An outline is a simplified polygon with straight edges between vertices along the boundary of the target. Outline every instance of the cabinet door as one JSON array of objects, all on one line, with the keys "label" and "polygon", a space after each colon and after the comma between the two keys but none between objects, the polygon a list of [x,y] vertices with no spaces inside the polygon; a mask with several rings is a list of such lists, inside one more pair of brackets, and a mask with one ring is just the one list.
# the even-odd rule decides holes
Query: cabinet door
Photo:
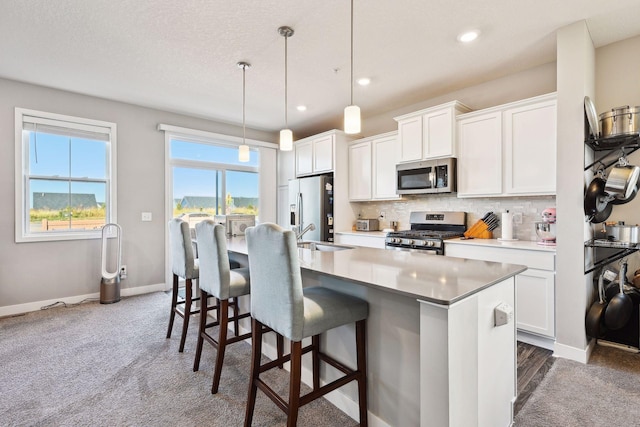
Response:
[{"label": "cabinet door", "polygon": [[398,122],[398,132],[401,149],[401,162],[421,160],[423,156],[422,150],[423,146],[422,123],[422,119],[421,115],[416,117],[408,118]]},{"label": "cabinet door", "polygon": [[451,156],[455,155],[454,149],[453,120],[452,108],[447,108],[442,110],[430,113],[423,116],[424,150],[424,158],[434,158]]},{"label": "cabinet door", "polygon": [[509,194],[556,194],[556,126],[557,121],[556,106],[556,101],[552,100],[506,110],[504,114],[505,168],[505,192]]},{"label": "cabinet door", "polygon": [[372,194],[372,161],[371,140],[365,142],[357,143],[349,146],[349,199],[354,201],[361,200],[371,200]]},{"label": "cabinet door", "polygon": [[396,199],[400,198],[396,191],[396,165],[399,159],[399,149],[396,136],[387,138],[375,139],[372,142],[373,165],[372,178],[373,183],[372,190],[373,192],[372,199]]},{"label": "cabinet door", "polygon": [[502,112],[494,112],[458,120],[459,151],[458,149],[458,196],[498,195],[502,193]]},{"label": "cabinet door", "polygon": [[278,186],[284,186],[288,185],[288,181],[295,178],[295,170],[294,151],[284,151],[278,150],[277,156],[278,166],[278,177],[277,182]]},{"label": "cabinet door", "polygon": [[295,155],[296,175],[298,176],[313,173],[313,148],[312,141],[306,141],[301,143],[299,142],[295,144]]},{"label": "cabinet door", "polygon": [[516,276],[516,307],[517,329],[553,338],[555,337],[555,273],[548,271],[529,269],[524,272]]},{"label": "cabinet door", "polygon": [[313,140],[313,173],[328,172],[333,171],[333,144],[334,138],[333,134]]}]

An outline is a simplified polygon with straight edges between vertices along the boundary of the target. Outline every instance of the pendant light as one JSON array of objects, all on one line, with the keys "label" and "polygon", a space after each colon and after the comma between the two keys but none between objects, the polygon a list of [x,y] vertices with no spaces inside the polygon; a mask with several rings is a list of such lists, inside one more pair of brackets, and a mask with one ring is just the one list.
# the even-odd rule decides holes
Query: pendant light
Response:
[{"label": "pendant light", "polygon": [[250,158],[250,150],[248,145],[246,145],[246,138],[245,115],[245,77],[246,69],[250,68],[251,64],[244,62],[238,62],[237,66],[242,69],[243,73],[243,99],[242,103],[243,111],[243,136],[242,145],[239,146],[238,155],[238,160],[241,162],[249,162]]},{"label": "pendant light", "polygon": [[285,80],[285,101],[284,105],[285,109],[285,128],[280,131],[280,135],[279,148],[282,151],[291,151],[293,147],[293,140],[292,131],[288,128],[287,117],[287,39],[293,35],[295,31],[291,28],[286,26],[278,27],[279,34],[284,37],[285,43],[285,56],[284,54],[285,61],[284,65],[285,73],[284,72]]},{"label": "pendant light", "polygon": [[353,31],[353,0],[351,0],[351,45],[350,84],[351,92],[350,105],[344,108],[344,131],[348,134],[356,134],[361,132],[361,119],[360,108],[353,103]]}]

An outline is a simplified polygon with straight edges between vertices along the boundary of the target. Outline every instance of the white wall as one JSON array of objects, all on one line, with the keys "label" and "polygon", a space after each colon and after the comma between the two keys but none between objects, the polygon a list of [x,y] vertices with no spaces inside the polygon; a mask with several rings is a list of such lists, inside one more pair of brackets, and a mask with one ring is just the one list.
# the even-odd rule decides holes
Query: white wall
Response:
[{"label": "white wall", "polygon": [[[113,122],[118,124],[118,222],[123,228],[123,260],[128,266],[128,278],[122,282],[123,293],[147,286],[164,283],[164,243],[166,223],[164,204],[164,133],[156,130],[157,123],[162,123],[242,137],[242,127],[160,111],[8,80],[0,79],[0,144],[2,151],[0,158],[0,197],[3,202],[0,207],[0,316],[19,309],[38,309],[40,302],[98,293],[101,278],[100,267],[100,240],[52,242],[14,243],[14,107],[20,107]],[[247,138],[271,142],[275,141],[276,135],[247,129]],[[140,217],[142,211],[153,213],[153,222],[141,222]],[[275,187],[275,176],[269,183]],[[273,214],[275,221],[275,206],[272,206]]]}]

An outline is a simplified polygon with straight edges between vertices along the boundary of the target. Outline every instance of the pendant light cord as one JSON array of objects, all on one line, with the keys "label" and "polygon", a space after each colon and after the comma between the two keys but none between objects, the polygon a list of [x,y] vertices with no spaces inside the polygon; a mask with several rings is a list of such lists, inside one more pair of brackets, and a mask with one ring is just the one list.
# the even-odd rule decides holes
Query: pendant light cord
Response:
[{"label": "pendant light cord", "polygon": [[287,101],[288,96],[287,79],[288,75],[287,74],[287,61],[288,57],[287,53],[288,51],[287,46],[287,42],[288,36],[284,36],[285,42],[285,51],[284,62],[285,74],[284,72],[285,80],[285,97],[284,101],[285,119],[285,128],[289,129],[288,128],[288,122]]},{"label": "pendant light cord", "polygon": [[354,105],[353,102],[353,23],[354,21],[353,16],[354,4],[353,0],[351,0],[351,59],[351,67],[350,65],[351,71],[351,81],[350,79],[351,96],[350,105]]},{"label": "pendant light cord", "polygon": [[246,136],[245,115],[245,83],[246,65],[242,65],[243,73],[243,102],[242,100],[243,106],[243,145],[246,145],[245,140],[246,140]]}]

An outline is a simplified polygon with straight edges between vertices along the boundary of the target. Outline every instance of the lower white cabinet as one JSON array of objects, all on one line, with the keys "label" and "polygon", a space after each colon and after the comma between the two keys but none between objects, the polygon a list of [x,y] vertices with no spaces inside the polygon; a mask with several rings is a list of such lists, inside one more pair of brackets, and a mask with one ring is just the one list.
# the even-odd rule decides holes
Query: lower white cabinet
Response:
[{"label": "lower white cabinet", "polygon": [[[475,243],[459,242],[445,242],[445,255],[455,257],[523,265],[529,267],[526,271],[516,276],[516,322],[518,330],[544,337],[554,339],[555,335],[555,252],[543,250],[497,246],[491,243],[484,244],[473,242]],[[535,242],[522,242],[523,245],[530,244],[535,245]]]},{"label": "lower white cabinet", "polygon": [[356,246],[369,247],[383,249],[385,248],[385,233],[380,233],[370,234],[366,232],[364,232],[357,234],[336,233],[334,237],[335,243],[352,246]]}]

